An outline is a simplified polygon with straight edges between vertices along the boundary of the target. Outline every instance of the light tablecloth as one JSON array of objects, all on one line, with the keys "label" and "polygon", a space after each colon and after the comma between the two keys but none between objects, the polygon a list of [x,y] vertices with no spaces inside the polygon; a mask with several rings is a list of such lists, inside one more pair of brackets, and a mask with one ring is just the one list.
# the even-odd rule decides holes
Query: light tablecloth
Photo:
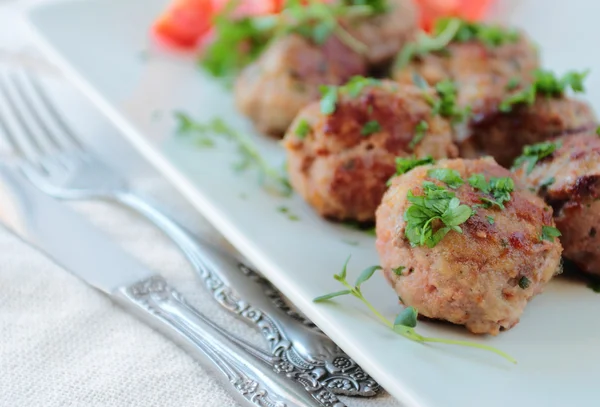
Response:
[{"label": "light tablecloth", "polygon": [[[237,405],[215,381],[184,352],[163,337],[121,310],[100,293],[82,283],[10,233],[0,228],[0,407],[128,406],[135,407],[201,406],[228,407]],[[221,325],[257,344],[265,344],[256,332],[218,308],[195,279],[189,266],[174,246],[149,224],[130,211],[105,203],[78,203],[71,205],[85,215],[149,267],[167,277],[194,305]],[[191,228],[200,233],[216,233],[202,217],[192,208],[122,140],[111,125],[105,122],[84,99],[65,82],[60,91],[61,107],[77,130],[103,155],[119,158],[110,164],[135,176],[137,188],[156,197]],[[41,75],[58,76],[57,71],[39,55],[20,17],[25,2],[0,0],[0,66],[31,66]],[[349,406],[378,407],[397,407],[398,403],[385,394],[372,400],[344,399]]]}]

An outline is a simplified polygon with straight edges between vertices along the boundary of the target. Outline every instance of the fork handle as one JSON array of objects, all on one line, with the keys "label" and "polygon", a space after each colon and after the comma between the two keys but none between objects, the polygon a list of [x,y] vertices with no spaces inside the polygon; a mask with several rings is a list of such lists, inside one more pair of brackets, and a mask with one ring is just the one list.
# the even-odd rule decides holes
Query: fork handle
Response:
[{"label": "fork handle", "polygon": [[[374,396],[380,386],[369,376],[330,339],[320,332],[308,326],[285,309],[285,305],[280,293],[233,256],[201,240],[151,204],[147,200],[132,192],[128,192],[117,196],[118,201],[144,215],[165,233],[184,253],[217,302],[235,315],[258,328],[269,344],[272,355],[288,357],[297,366],[310,373],[336,394],[359,396]],[[335,382],[343,382],[350,385],[342,388],[328,385]],[[336,368],[335,364],[344,366],[343,370]]]},{"label": "fork handle", "polygon": [[163,277],[156,275],[128,286],[119,288],[112,296],[118,303],[131,311],[141,319],[178,343],[207,367],[215,370],[218,375],[233,392],[239,402],[245,407],[346,407],[315,380],[311,380],[284,358],[280,358],[269,355],[223,330],[187,303],[178,291],[171,287]]}]

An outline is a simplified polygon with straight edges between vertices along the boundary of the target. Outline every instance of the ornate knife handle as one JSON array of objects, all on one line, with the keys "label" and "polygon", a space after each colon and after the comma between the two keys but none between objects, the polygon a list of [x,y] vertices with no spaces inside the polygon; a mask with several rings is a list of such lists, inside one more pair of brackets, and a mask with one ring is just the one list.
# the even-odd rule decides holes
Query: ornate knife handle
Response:
[{"label": "ornate knife handle", "polygon": [[248,407],[346,407],[334,394],[323,388],[317,380],[296,368],[284,357],[278,357],[267,354],[247,343],[226,332],[185,302],[181,294],[174,289],[160,276],[154,276],[118,290],[113,296],[121,305],[131,310],[138,316],[175,341],[200,360],[206,367],[215,370],[228,387],[233,389],[239,402]]},{"label": "ornate knife handle", "polygon": [[132,193],[125,193],[116,197],[119,201],[144,215],[165,233],[183,251],[217,301],[228,310],[247,322],[257,327],[269,343],[273,355],[285,357],[297,368],[309,373],[333,393],[352,396],[374,396],[381,387],[325,335],[304,319],[288,309],[282,295],[267,282],[233,256],[224,252],[199,238],[177,223],[144,199]]}]

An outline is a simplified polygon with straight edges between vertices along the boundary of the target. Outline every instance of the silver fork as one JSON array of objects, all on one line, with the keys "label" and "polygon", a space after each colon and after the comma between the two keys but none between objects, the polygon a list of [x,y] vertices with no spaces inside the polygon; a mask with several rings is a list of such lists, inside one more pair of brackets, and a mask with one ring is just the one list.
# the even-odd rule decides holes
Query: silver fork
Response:
[{"label": "silver fork", "polygon": [[[267,340],[274,355],[283,355],[297,367],[308,373],[322,385],[337,394],[356,396],[374,396],[380,386],[327,337],[302,316],[287,307],[288,303],[279,292],[239,259],[220,250],[191,233],[131,189],[125,179],[104,164],[79,141],[35,79],[23,71],[0,75],[0,97],[8,103],[0,104],[0,131],[4,131],[11,146],[25,159],[22,168],[25,175],[39,188],[53,197],[64,200],[87,200],[98,199],[115,201],[137,211],[157,226],[181,249],[216,300],[227,309],[259,329]],[[3,120],[2,110],[8,113],[4,118],[15,117],[14,121]]]}]

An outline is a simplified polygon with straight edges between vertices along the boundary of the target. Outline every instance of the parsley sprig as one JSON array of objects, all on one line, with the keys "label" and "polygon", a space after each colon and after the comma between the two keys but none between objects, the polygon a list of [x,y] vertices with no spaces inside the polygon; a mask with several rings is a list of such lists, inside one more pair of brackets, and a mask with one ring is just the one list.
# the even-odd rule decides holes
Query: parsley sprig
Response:
[{"label": "parsley sprig", "polygon": [[233,167],[237,171],[244,171],[250,168],[256,168],[259,178],[259,183],[265,190],[283,196],[290,196],[292,192],[291,185],[285,176],[277,169],[270,166],[268,162],[264,159],[252,141],[245,135],[232,129],[221,118],[215,118],[206,123],[197,122],[188,115],[182,112],[175,112],[175,118],[178,123],[177,134],[184,136],[188,136],[193,135],[197,137],[197,143],[202,146],[207,147],[214,146],[214,137],[221,137],[237,144],[238,152],[240,159]]},{"label": "parsley sprig", "polygon": [[562,236],[561,232],[556,228],[551,226],[542,226],[542,233],[540,239],[540,240],[544,240],[552,242],[557,237],[558,237]]},{"label": "parsley sprig", "polygon": [[503,100],[499,107],[500,112],[508,112],[512,111],[513,107],[520,104],[531,105],[535,102],[537,94],[548,97],[561,97],[570,87],[573,92],[584,92],[585,90],[583,83],[585,79],[589,74],[589,70],[581,72],[570,71],[561,77],[559,77],[551,71],[539,69],[533,73],[534,77],[533,83],[520,91],[509,96]]},{"label": "parsley sprig", "polygon": [[552,154],[562,146],[562,143],[556,142],[545,141],[536,144],[525,146],[523,150],[523,154],[515,160],[512,169],[514,170],[519,168],[525,164],[526,166],[526,174],[530,174],[533,170],[537,162]]},{"label": "parsley sprig", "polygon": [[429,155],[423,158],[416,158],[415,156],[405,157],[396,157],[395,161],[396,167],[396,172],[387,182],[387,186],[391,185],[392,181],[396,176],[404,174],[415,168],[419,166],[431,164],[435,164],[435,160]]},{"label": "parsley sprig", "polygon": [[405,235],[413,247],[426,245],[430,248],[435,246],[451,231],[462,233],[460,225],[467,221],[473,213],[472,209],[467,205],[461,204],[459,199],[455,197],[454,193],[429,181],[424,181],[423,186],[423,195],[415,196],[410,190],[407,195],[407,199],[411,204],[404,213],[404,218],[406,222]]},{"label": "parsley sprig", "polygon": [[320,106],[321,113],[329,115],[335,112],[340,95],[347,95],[354,99],[359,96],[364,88],[368,86],[374,86],[382,84],[378,79],[368,78],[361,76],[353,76],[347,83],[342,86],[322,85],[320,88],[321,95]]},{"label": "parsley sprig", "polygon": [[495,25],[469,22],[458,18],[443,18],[436,22],[432,35],[421,34],[416,41],[407,45],[399,55],[395,63],[396,69],[400,69],[404,67],[414,59],[430,53],[443,51],[452,42],[465,42],[474,40],[479,41],[491,48],[518,41],[520,35],[516,30],[510,29]]},{"label": "parsley sprig", "polygon": [[416,332],[418,313],[417,309],[411,306],[404,308],[396,317],[393,322],[389,320],[378,311],[364,296],[361,289],[362,284],[369,280],[377,270],[381,270],[381,266],[372,266],[364,269],[358,277],[352,286],[347,280],[347,268],[350,258],[350,256],[346,261],[340,273],[333,276],[335,280],[341,283],[346,289],[317,297],[312,301],[317,302],[323,302],[338,297],[346,295],[351,295],[361,301],[375,316],[378,320],[398,334],[410,340],[421,343],[441,343],[468,347],[480,349],[492,352],[502,357],[511,362],[517,364],[516,360],[509,355],[493,347],[473,342],[423,336]]}]

